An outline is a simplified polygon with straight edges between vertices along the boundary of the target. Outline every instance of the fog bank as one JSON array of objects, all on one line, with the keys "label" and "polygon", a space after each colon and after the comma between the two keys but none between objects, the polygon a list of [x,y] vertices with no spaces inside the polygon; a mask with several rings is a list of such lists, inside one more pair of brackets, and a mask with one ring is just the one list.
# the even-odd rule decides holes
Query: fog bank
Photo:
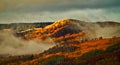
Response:
[{"label": "fog bank", "polygon": [[37,42],[33,40],[29,41],[26,41],[16,37],[11,34],[13,33],[5,32],[1,32],[0,30],[0,54],[4,54],[17,55],[30,54],[34,54],[39,53],[43,51],[48,49],[49,48],[54,46],[55,45],[53,41],[50,39],[49,41],[49,37],[47,42],[49,43],[47,43]]}]

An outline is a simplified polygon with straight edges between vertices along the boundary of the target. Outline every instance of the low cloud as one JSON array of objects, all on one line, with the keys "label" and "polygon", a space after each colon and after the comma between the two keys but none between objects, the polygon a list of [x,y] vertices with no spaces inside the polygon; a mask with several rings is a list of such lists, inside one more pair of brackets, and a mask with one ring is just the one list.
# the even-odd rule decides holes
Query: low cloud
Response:
[{"label": "low cloud", "polygon": [[43,52],[43,51],[48,49],[54,46],[55,45],[53,41],[48,39],[48,42],[47,40],[48,43],[39,42],[33,41],[35,40],[27,41],[23,40],[12,35],[12,33],[5,32],[1,32],[0,30],[0,54],[5,54],[16,55],[31,54],[35,54]]},{"label": "low cloud", "polygon": [[[86,33],[90,35],[91,37],[95,38],[102,37],[100,36],[107,38],[111,38],[115,36],[118,37],[120,36],[120,31],[119,33],[120,29],[120,26],[113,24],[108,24],[110,25],[104,24],[102,24],[102,27],[100,24],[96,23],[92,24],[94,23],[88,22],[84,22],[80,23],[80,25],[78,25],[80,29],[84,31]],[[104,21],[103,23],[105,23]],[[83,25],[83,26],[82,27],[82,25]]]}]

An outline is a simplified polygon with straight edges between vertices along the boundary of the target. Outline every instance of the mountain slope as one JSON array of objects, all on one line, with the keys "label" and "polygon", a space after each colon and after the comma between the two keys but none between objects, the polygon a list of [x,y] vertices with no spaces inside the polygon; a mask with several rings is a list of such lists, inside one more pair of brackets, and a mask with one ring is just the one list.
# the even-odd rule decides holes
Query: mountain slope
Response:
[{"label": "mountain slope", "polygon": [[[96,40],[86,41],[82,43],[76,44],[69,44],[66,46],[67,45],[62,45],[51,48],[50,49],[43,52],[43,53],[36,55],[32,55],[20,56],[16,57],[18,56],[11,58],[13,57],[9,58],[5,58],[7,59],[7,61],[3,61],[3,63],[14,64],[29,65],[48,65],[53,62],[55,63],[60,62],[62,62],[59,64],[63,65],[70,64],[76,65],[74,64],[77,63],[77,65],[81,65],[82,64],[80,63],[85,63],[85,65],[93,63],[93,64],[98,62],[99,61],[103,62],[104,61],[101,61],[105,59],[107,63],[107,59],[116,57],[118,58],[120,50],[120,38],[107,38],[105,39]],[[57,64],[52,64],[54,65],[58,65],[59,63]],[[47,63],[49,64],[44,64],[44,62]],[[113,51],[108,51],[111,49]],[[118,62],[117,58],[116,61],[117,62]],[[115,46],[116,44],[117,46],[117,47]],[[114,60],[113,62],[115,62]],[[78,64],[79,62],[80,64]],[[59,59],[61,60],[58,60]],[[43,64],[40,64],[41,63]]]},{"label": "mountain slope", "polygon": [[34,29],[31,33],[25,34],[25,38],[28,39],[35,39],[40,40],[38,41],[44,40],[48,38],[50,38],[56,42],[60,42],[58,43],[62,42],[66,42],[70,43],[70,40],[74,39],[75,40],[76,38],[77,42],[79,38],[79,42],[82,38],[88,38],[89,36],[81,29],[80,28],[78,24],[81,23],[83,23],[77,20],[69,19],[63,19],[65,20],[60,20],[54,23],[43,28],[34,28]]}]

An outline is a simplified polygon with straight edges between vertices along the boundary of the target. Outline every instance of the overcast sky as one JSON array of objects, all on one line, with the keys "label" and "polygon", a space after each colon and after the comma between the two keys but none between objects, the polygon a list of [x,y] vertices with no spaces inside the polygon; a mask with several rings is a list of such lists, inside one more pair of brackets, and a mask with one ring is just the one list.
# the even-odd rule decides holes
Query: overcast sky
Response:
[{"label": "overcast sky", "polygon": [[120,0],[0,0],[0,23],[4,23],[27,22],[51,22],[61,19],[67,18],[71,18],[81,20],[94,22],[97,21],[103,21],[108,20],[115,21],[119,22],[120,20]]}]

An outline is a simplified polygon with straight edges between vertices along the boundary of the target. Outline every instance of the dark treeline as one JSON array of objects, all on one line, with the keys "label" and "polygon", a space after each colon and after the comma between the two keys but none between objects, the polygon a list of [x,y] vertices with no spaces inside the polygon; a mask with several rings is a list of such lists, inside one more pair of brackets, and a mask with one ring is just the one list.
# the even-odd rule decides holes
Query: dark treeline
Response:
[{"label": "dark treeline", "polygon": [[17,23],[5,24],[0,24],[0,30],[5,29],[11,29],[19,31],[25,30],[23,29],[34,28],[32,27],[37,28],[42,27],[42,28],[53,23],[54,22],[41,22],[37,23]]}]

